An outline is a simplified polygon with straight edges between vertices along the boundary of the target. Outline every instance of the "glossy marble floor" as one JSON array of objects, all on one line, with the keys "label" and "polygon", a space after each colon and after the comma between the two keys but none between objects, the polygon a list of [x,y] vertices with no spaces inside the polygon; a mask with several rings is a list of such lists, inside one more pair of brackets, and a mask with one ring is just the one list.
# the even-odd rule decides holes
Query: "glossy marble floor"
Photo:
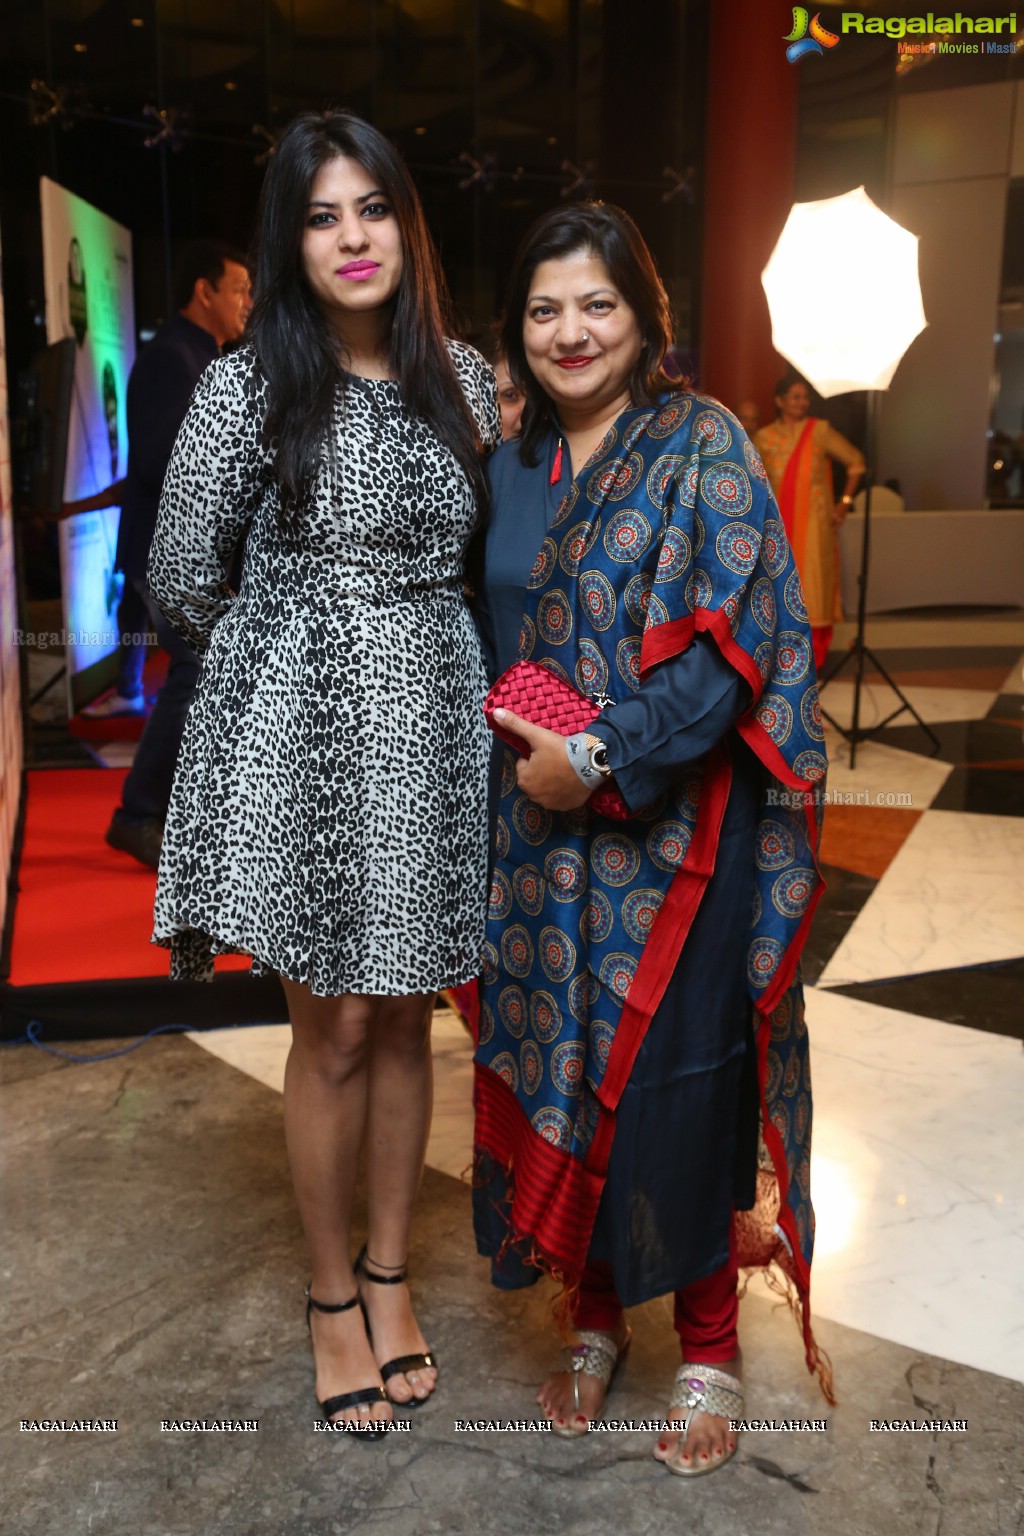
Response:
[{"label": "glossy marble floor", "polygon": [[[810,946],[815,989],[807,1006],[813,1032],[816,1112],[813,1174],[818,1230],[815,1276],[817,1314],[903,1344],[1024,1381],[1024,1048],[1024,621],[953,619],[936,629],[930,621],[884,620],[888,643],[882,661],[924,722],[942,729],[938,751],[906,714],[860,748],[853,770],[839,733],[829,730],[831,804],[826,811],[827,903]],[[428,1156],[430,1166],[457,1177],[469,1164],[471,1147],[470,1070],[465,1033],[456,1015],[440,1009],[434,1024],[437,1102]],[[280,1092],[289,1030],[271,1027],[195,1037],[198,1044]],[[869,726],[900,703],[876,675],[862,695],[861,724]],[[849,725],[854,684],[844,674],[824,690],[823,705],[841,725]],[[884,840],[885,852],[874,875],[859,875],[865,834]],[[835,920],[834,909],[853,882],[857,894]],[[984,666],[990,686],[972,686]],[[994,783],[997,810],[985,809]],[[959,1011],[947,1022],[954,997]]]},{"label": "glossy marble floor", "polygon": [[[456,1417],[533,1418],[532,1391],[549,1358],[543,1290],[493,1292],[468,1234],[470,1050],[462,1022],[446,1008],[435,1015],[436,1108],[413,1261],[431,1339],[445,1363],[445,1395],[382,1450],[324,1444],[312,1432],[312,1384],[299,1307],[305,1260],[283,1165],[279,1108],[288,1029],[266,1026],[154,1041],[132,1054],[82,1068],[22,1047],[0,1053],[7,1289],[3,1437],[20,1494],[18,1530],[187,1533],[470,1532],[801,1532],[1021,1536],[1024,1506],[1020,1424],[1024,1418],[1024,1049],[1024,616],[876,620],[869,639],[939,744],[904,714],[861,748],[853,771],[834,731],[823,857],[829,889],[817,915],[805,962],[815,1082],[814,1196],[818,1222],[814,1301],[819,1336],[834,1358],[840,1407],[827,1410],[804,1372],[789,1315],[759,1282],[749,1288],[742,1318],[750,1414],[829,1418],[826,1435],[746,1434],[735,1466],[687,1488],[655,1467],[642,1434],[594,1436],[585,1444],[454,1431]],[[660,1412],[667,1302],[636,1311],[636,1344],[616,1394],[616,1412],[637,1418]],[[188,1412],[260,1416],[258,1437],[161,1435],[159,1419]],[[18,1434],[20,1417],[119,1415],[116,1447],[99,1436]],[[968,1419],[966,1433],[871,1434],[870,1418]],[[849,719],[852,689],[845,672],[822,699],[839,724]],[[880,719],[896,705],[877,678],[862,700],[862,720]]]}]

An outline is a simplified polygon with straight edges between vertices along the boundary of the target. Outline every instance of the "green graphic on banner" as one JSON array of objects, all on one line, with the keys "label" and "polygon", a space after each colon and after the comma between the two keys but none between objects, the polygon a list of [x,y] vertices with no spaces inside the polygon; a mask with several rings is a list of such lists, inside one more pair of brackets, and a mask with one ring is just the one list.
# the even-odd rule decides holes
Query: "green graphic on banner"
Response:
[{"label": "green graphic on banner", "polygon": [[[128,459],[125,408],[127,381],[135,353],[131,232],[88,203],[44,176],[40,184],[48,341],[74,336],[76,351],[64,499],[71,502],[101,493],[124,477]],[[119,510],[115,505],[107,510],[77,514],[60,524],[61,569],[69,687],[69,709],[73,712],[96,687],[88,688],[84,673],[117,650],[117,613],[123,579],[114,570]]]}]

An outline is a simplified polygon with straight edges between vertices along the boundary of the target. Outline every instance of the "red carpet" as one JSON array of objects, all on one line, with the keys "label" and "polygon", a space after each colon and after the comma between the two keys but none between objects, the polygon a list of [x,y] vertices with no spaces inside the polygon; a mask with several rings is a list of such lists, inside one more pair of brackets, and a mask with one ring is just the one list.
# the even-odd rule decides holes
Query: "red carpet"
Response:
[{"label": "red carpet", "polygon": [[[86,980],[168,976],[168,952],[149,943],[156,875],[129,856],[108,847],[102,838],[119,800],[126,769],[31,770],[27,775],[26,823],[13,935],[9,984],[19,986]],[[223,957],[217,965],[226,969],[249,968],[243,957]]]}]

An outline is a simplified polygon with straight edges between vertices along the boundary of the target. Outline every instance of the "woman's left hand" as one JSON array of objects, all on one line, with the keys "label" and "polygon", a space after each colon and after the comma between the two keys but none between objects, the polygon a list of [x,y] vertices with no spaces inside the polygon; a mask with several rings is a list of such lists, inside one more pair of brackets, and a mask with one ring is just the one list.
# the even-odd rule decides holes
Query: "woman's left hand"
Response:
[{"label": "woman's left hand", "polygon": [[840,527],[845,519],[850,508],[840,500],[833,505],[832,522],[834,528]]},{"label": "woman's left hand", "polygon": [[582,806],[589,799],[592,789],[582,782],[569,760],[564,736],[520,718],[511,711],[495,710],[495,717],[506,729],[522,738],[530,748],[531,756],[519,758],[516,771],[518,785],[531,800],[549,810],[568,811]]}]

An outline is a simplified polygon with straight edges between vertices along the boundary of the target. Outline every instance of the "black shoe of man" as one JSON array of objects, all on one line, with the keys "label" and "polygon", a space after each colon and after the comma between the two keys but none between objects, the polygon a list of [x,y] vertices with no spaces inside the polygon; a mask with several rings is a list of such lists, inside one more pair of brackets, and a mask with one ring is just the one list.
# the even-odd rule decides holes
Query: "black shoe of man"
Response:
[{"label": "black shoe of man", "polygon": [[116,850],[126,852],[143,864],[154,869],[158,867],[163,834],[163,823],[157,818],[134,820],[128,818],[119,808],[114,814],[105,836],[106,843]]}]

